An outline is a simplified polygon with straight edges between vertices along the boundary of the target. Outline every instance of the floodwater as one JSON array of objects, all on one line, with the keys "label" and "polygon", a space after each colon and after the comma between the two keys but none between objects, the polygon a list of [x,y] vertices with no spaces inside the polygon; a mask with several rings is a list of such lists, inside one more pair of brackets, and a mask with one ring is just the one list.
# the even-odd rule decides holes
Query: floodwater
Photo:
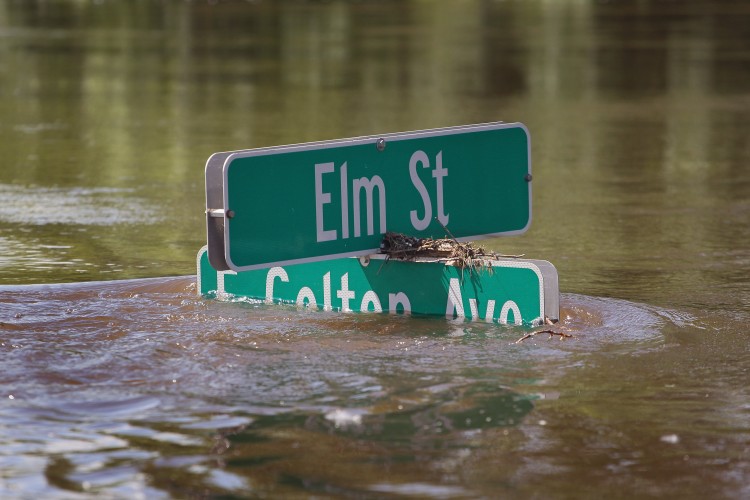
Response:
[{"label": "floodwater", "polygon": [[[750,490],[750,171],[750,5],[743,1],[386,1],[30,1],[0,2],[0,496],[4,498],[211,498],[215,497],[362,498],[749,497]],[[516,344],[528,329],[431,318],[301,311],[295,308],[203,299],[195,293],[195,255],[205,242],[203,165],[212,152],[499,120],[524,122],[532,135],[534,221],[527,235],[482,242],[496,250],[552,261],[560,273],[562,320],[556,328],[575,337],[561,341],[541,334]]]}]

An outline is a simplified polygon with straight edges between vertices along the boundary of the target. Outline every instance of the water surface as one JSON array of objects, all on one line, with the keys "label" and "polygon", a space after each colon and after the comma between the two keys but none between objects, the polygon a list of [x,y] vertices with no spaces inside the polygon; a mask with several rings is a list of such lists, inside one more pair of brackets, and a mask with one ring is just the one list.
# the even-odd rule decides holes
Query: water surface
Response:
[{"label": "water surface", "polygon": [[[0,471],[0,496],[13,498],[174,497],[492,498],[497,497],[744,497],[750,495],[750,348],[745,336],[750,313],[750,32],[750,6],[738,1],[661,2],[419,1],[305,2],[80,2],[57,0],[0,3]],[[534,194],[533,224],[527,235],[483,242],[495,250],[550,260],[560,271],[563,319],[557,328],[575,336],[563,341],[541,334],[516,344],[528,330],[486,324],[368,314],[339,314],[202,298],[195,295],[195,255],[204,242],[203,165],[212,152],[499,120],[524,122],[531,132]]]}]

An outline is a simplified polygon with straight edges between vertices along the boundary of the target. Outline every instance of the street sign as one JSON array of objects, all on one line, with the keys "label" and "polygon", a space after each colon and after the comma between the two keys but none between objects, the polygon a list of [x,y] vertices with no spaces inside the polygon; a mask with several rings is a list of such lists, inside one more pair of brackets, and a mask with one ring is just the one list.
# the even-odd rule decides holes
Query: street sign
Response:
[{"label": "street sign", "polygon": [[520,123],[491,123],[477,125],[212,154],[206,165],[206,207],[209,259],[215,269],[240,271],[377,253],[384,232],[391,231],[421,237],[445,238],[447,229],[460,241],[524,233],[531,223],[531,192],[530,141],[527,129]]},{"label": "street sign", "polygon": [[541,324],[545,317],[554,320],[559,319],[559,296],[557,271],[549,262],[537,260],[501,259],[489,261],[491,267],[474,271],[459,268],[429,259],[414,261],[386,260],[383,255],[355,258],[344,258],[293,265],[275,266],[269,269],[235,272],[213,270],[208,259],[206,246],[198,254],[198,293],[202,295],[216,294],[219,298],[230,296],[254,299],[270,304],[281,303],[333,311],[388,312],[396,314],[417,314],[443,316],[504,324],[535,326]]}]

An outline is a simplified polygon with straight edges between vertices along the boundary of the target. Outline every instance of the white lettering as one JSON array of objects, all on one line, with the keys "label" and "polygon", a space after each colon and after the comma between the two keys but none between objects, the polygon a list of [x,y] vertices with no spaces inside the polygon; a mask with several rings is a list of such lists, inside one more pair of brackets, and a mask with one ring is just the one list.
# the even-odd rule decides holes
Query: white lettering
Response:
[{"label": "white lettering", "polygon": [[225,288],[225,278],[226,274],[237,274],[232,271],[217,271],[217,295],[220,299],[223,296],[227,295]]},{"label": "white lettering", "polygon": [[324,303],[323,310],[328,311],[332,311],[331,294],[331,284],[330,271],[324,275],[323,279],[324,297]]},{"label": "white lettering", "polygon": [[443,177],[448,176],[448,170],[442,168],[442,150],[436,155],[436,167],[431,176],[436,179],[437,197],[437,204],[438,220],[447,227],[449,219],[449,215],[445,214],[443,190]]},{"label": "white lettering", "polygon": [[286,272],[282,267],[272,267],[268,272],[266,279],[266,283],[265,304],[272,304],[273,300],[274,282],[275,278],[279,278],[283,282],[289,282],[288,274]]},{"label": "white lettering", "polygon": [[424,207],[424,216],[421,220],[417,215],[417,211],[413,209],[410,213],[410,218],[412,226],[417,230],[423,230],[428,227],[432,218],[432,207],[428,192],[424,184],[421,180],[417,172],[417,166],[420,162],[423,168],[430,168],[429,158],[423,151],[419,150],[412,154],[409,164],[409,169],[411,181],[421,196]]},{"label": "white lettering", "polygon": [[[424,214],[423,218],[419,218],[416,210],[410,211],[410,219],[413,227],[417,230],[423,230],[427,228],[432,220],[432,205],[430,197],[426,187],[418,174],[417,167],[420,163],[423,168],[431,168],[429,159],[427,155],[424,151],[418,150],[412,154],[409,164],[409,171],[411,180],[421,197],[424,208]],[[447,225],[449,221],[449,214],[445,214],[444,193],[444,177],[448,177],[448,169],[443,168],[442,157],[442,150],[436,156],[436,165],[431,174],[435,180],[437,197],[437,218],[443,225]]]},{"label": "white lettering", "polygon": [[318,306],[313,292],[309,287],[303,287],[299,292],[297,297],[296,302],[297,307],[301,308],[305,308],[305,298],[308,302],[306,307],[314,309]]},{"label": "white lettering", "polygon": [[[478,309],[478,301],[474,297],[469,299],[470,312],[472,317],[472,321],[478,320],[480,317]],[[495,304],[495,300],[487,300],[487,307],[485,317],[485,322],[489,323],[493,323],[493,319]]]},{"label": "white lettering", "polygon": [[373,193],[374,187],[378,187],[379,193],[380,229],[380,233],[386,233],[386,217],[385,188],[384,184],[380,176],[376,175],[370,179],[363,177],[358,179],[354,179],[352,184],[353,192],[354,216],[354,236],[358,238],[361,234],[360,203],[360,193],[363,188],[365,190],[367,218],[367,235],[374,235]]},{"label": "white lettering", "polygon": [[502,307],[498,321],[500,323],[504,324],[508,324],[508,315],[509,311],[513,311],[514,321],[515,325],[522,325],[522,319],[519,307],[513,300],[507,300]]},{"label": "white lettering", "polygon": [[471,321],[476,321],[478,318],[478,311],[477,300],[474,298],[468,298],[469,302],[471,318]]},{"label": "white lettering", "polygon": [[345,273],[341,278],[341,288],[336,294],[338,298],[342,300],[342,306],[341,310],[346,312],[350,312],[351,310],[349,307],[349,300],[353,300],[355,297],[355,293],[349,290],[348,285],[348,273]]},{"label": "white lettering", "polygon": [[406,294],[402,292],[397,293],[389,293],[389,312],[395,314],[397,313],[398,306],[401,305],[403,309],[404,314],[411,314],[411,307],[410,302]]},{"label": "white lettering", "polygon": [[459,280],[456,278],[451,278],[449,284],[448,296],[446,308],[446,316],[453,318],[453,317],[457,317],[461,318],[465,316]]},{"label": "white lettering", "polygon": [[341,209],[342,215],[341,219],[342,221],[342,239],[349,239],[349,217],[348,194],[348,175],[347,173],[348,169],[347,162],[344,162],[341,168],[340,181],[340,185],[342,205]]},{"label": "white lettering", "polygon": [[488,324],[493,322],[493,318],[495,305],[495,300],[488,300],[486,313],[485,320]]},{"label": "white lettering", "polygon": [[327,204],[331,202],[331,194],[327,192],[323,193],[322,179],[322,175],[326,173],[330,173],[334,171],[334,162],[323,163],[315,164],[315,200],[316,220],[317,242],[336,240],[337,236],[336,230],[325,230],[323,218],[323,205]]},{"label": "white lettering", "polygon": [[361,302],[360,311],[363,312],[368,312],[369,304],[373,304],[374,312],[382,312],[382,307],[379,298],[375,292],[370,290],[364,294]]}]

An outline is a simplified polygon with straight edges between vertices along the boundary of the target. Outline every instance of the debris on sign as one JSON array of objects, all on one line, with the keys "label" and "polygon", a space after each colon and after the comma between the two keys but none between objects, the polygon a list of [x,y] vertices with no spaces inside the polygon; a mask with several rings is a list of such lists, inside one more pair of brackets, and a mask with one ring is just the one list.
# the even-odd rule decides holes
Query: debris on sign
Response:
[{"label": "debris on sign", "polygon": [[419,238],[396,232],[386,232],[380,246],[380,253],[400,260],[413,260],[417,258],[433,258],[433,262],[443,262],[464,269],[491,268],[489,261],[498,258],[520,258],[524,255],[499,255],[470,242],[462,243],[453,237],[448,230],[444,228],[451,237],[439,239],[427,238]]}]

